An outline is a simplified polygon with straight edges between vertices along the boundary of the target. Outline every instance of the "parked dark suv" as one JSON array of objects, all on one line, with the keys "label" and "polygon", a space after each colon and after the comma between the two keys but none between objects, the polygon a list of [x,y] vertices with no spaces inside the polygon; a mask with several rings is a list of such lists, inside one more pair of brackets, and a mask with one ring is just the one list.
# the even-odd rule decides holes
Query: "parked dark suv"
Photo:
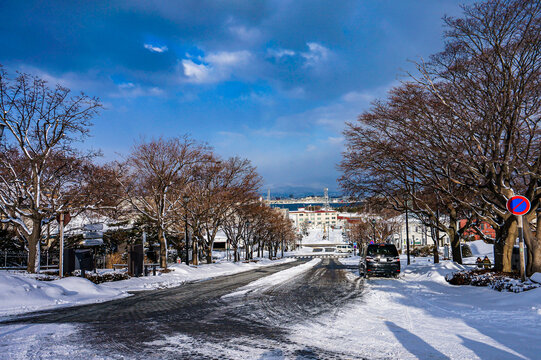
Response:
[{"label": "parked dark suv", "polygon": [[362,250],[359,266],[359,270],[360,276],[366,277],[375,275],[392,276],[397,277],[400,273],[400,260],[398,252],[395,245],[391,244],[370,244]]}]

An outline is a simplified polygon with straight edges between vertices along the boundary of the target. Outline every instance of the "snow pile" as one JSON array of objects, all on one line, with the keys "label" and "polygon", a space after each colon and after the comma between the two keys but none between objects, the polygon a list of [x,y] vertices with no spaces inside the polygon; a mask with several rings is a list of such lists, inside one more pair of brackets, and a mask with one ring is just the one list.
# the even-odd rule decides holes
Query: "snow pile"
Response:
[{"label": "snow pile", "polygon": [[295,261],[297,259],[290,258],[278,259],[280,260],[259,259],[255,262],[246,263],[242,262],[235,263],[226,261],[212,264],[204,264],[196,266],[181,264],[175,264],[168,267],[171,271],[167,273],[161,273],[156,276],[141,277],[120,281],[105,283],[100,285],[112,289],[127,291],[135,291],[155,289],[168,288],[178,286],[187,281],[194,281],[207,279],[219,276],[229,275],[273,265]]},{"label": "snow pile", "polygon": [[285,282],[309,270],[321,262],[322,259],[316,258],[308,262],[276,273],[262,278],[248,284],[248,285],[241,287],[238,291],[222,296],[224,297],[239,296],[255,290],[259,291],[263,291],[269,288]]},{"label": "snow pile", "polygon": [[194,266],[189,266],[182,264],[170,265],[171,272],[154,276],[141,277],[118,281],[95,284],[88,280],[78,277],[70,277],[52,281],[42,281],[35,279],[43,276],[12,272],[0,271],[0,316],[4,316],[39,310],[49,309],[55,307],[79,305],[106,301],[127,296],[129,291],[135,291],[174,287],[189,281],[194,281],[212,278],[218,276],[228,275],[251,270],[266,266],[295,261],[292,257],[273,261],[266,259],[260,259],[256,262],[244,263],[225,262],[213,264]]},{"label": "snow pile", "polygon": [[324,234],[323,229],[315,228],[311,228],[313,229],[308,229],[308,235],[303,237],[302,242],[303,245],[310,244],[319,244],[323,245],[328,244],[343,244],[345,243],[344,239],[342,235],[342,229],[337,229],[327,228],[327,238],[323,239]]},{"label": "snow pile", "polygon": [[477,240],[475,241],[469,242],[467,243],[469,246],[472,252],[472,256],[476,257],[480,257],[483,258],[484,256],[488,256],[489,258],[493,258],[493,253],[494,245],[485,243],[483,240]]},{"label": "snow pile", "polygon": [[8,272],[2,271],[0,274],[0,316],[10,315],[25,312],[46,309],[60,306],[75,305],[105,301],[127,295],[123,292],[118,290],[105,288],[94,284],[89,280],[75,277],[71,277],[52,281],[41,281],[27,274],[23,273]]},{"label": "snow pile", "polygon": [[530,280],[535,281],[533,282],[540,283],[541,285],[541,273],[534,273],[530,278]]}]

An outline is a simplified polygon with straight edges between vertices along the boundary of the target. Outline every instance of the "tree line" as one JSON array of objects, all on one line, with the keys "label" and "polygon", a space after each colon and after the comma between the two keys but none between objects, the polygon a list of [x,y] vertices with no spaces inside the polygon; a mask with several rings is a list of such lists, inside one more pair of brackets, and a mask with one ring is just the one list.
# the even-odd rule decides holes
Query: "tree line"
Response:
[{"label": "tree line", "polygon": [[294,242],[294,233],[289,219],[260,202],[258,193],[262,179],[249,160],[236,157],[223,159],[209,146],[186,135],[137,142],[124,159],[106,164],[98,164],[99,152],[81,150],[75,146],[89,135],[92,119],[98,115],[102,107],[100,100],[83,94],[73,95],[70,90],[59,85],[52,87],[39,77],[19,73],[12,79],[0,65],[0,124],[5,130],[0,143],[0,218],[2,234],[15,235],[9,239],[28,252],[28,272],[37,272],[40,268],[40,250],[49,239],[48,229],[60,213],[70,213],[72,217],[84,213],[93,212],[118,221],[125,220],[156,231],[160,248],[159,257],[160,266],[167,268],[167,249],[172,246],[183,253],[192,252],[193,263],[197,264],[201,256],[211,263],[213,246],[219,230],[224,231],[233,250],[235,262],[240,259],[240,249],[244,248],[246,260],[252,258],[255,249],[261,257],[265,248],[271,257],[276,256],[278,249]]},{"label": "tree line", "polygon": [[[495,247],[495,265],[497,270],[511,271],[511,255],[517,236],[517,219],[506,210],[507,200],[514,195],[524,195],[531,201],[532,209],[524,218],[525,242],[528,249],[528,274],[541,271],[541,231],[535,232],[537,224],[541,223],[540,201],[541,197],[541,77],[541,2],[527,0],[491,0],[463,7],[463,17],[445,17],[444,50],[416,63],[416,69],[398,86],[391,89],[387,97],[374,102],[369,110],[360,115],[357,122],[348,123],[345,131],[346,147],[340,167],[343,174],[340,180],[342,187],[351,194],[367,196],[379,202],[383,199],[390,207],[402,212],[407,208],[427,225],[449,235],[454,261],[461,262],[460,237],[467,228],[474,228],[482,235],[479,225],[481,221],[487,222],[496,230]],[[466,226],[458,227],[459,219],[468,219]]]}]

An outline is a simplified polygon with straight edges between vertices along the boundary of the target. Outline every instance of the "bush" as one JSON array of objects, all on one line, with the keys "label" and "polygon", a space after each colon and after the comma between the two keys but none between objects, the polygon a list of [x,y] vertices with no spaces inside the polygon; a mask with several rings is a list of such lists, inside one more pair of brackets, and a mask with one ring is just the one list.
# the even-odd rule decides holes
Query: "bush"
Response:
[{"label": "bush", "polygon": [[100,283],[116,281],[125,280],[129,279],[131,277],[125,272],[109,272],[104,274],[86,273],[85,275],[86,279],[87,279],[96,284],[100,284]]},{"label": "bush", "polygon": [[473,256],[470,246],[467,244],[463,244],[461,245],[462,249],[462,256],[465,257],[469,257]]},{"label": "bush", "polygon": [[410,252],[411,255],[418,257],[426,257],[431,256],[433,255],[434,247],[433,245],[429,245],[429,246],[418,247],[414,247]]},{"label": "bush", "polygon": [[540,287],[541,285],[528,281],[524,282],[520,281],[518,274],[512,273],[495,272],[489,269],[474,269],[476,270],[462,271],[449,274],[445,277],[446,281],[453,285],[461,285],[486,286],[498,291],[519,292],[525,291]]}]

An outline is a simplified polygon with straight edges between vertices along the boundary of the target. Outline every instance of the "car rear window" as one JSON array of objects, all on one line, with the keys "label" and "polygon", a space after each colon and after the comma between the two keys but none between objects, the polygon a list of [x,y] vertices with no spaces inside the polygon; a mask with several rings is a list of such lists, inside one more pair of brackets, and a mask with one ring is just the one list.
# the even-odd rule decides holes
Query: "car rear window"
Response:
[{"label": "car rear window", "polygon": [[368,249],[367,250],[367,256],[375,257],[376,256],[398,256],[397,248],[393,245],[369,245]]}]

